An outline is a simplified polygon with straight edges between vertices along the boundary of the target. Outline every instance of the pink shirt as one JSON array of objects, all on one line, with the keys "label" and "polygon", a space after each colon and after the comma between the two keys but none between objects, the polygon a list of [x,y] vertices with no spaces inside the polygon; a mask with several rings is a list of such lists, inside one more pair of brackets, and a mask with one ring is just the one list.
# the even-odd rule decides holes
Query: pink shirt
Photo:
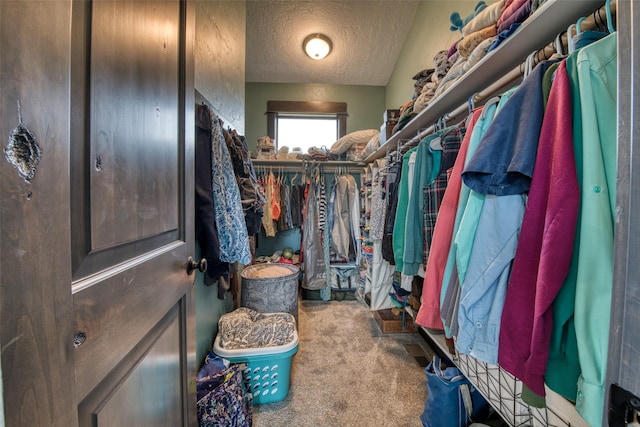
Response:
[{"label": "pink shirt", "polygon": [[422,293],[421,306],[415,320],[417,324],[428,328],[442,330],[443,326],[440,311],[440,297],[443,278],[450,248],[462,182],[461,176],[472,131],[482,112],[482,108],[478,108],[473,111],[462,142],[445,191],[439,210],[433,233],[432,241],[426,267]]}]

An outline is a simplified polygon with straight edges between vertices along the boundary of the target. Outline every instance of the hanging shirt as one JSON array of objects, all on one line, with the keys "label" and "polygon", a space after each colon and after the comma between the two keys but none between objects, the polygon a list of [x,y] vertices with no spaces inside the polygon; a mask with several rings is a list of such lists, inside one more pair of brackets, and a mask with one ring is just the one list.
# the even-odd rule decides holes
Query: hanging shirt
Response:
[{"label": "hanging shirt", "polygon": [[404,244],[406,220],[406,215],[409,197],[409,183],[412,176],[409,165],[411,155],[416,152],[417,148],[416,146],[403,155],[402,164],[402,169],[407,172],[401,174],[401,179],[398,191],[398,198],[392,237],[393,241],[393,255],[396,266],[396,271],[401,272],[403,267],[403,260]]},{"label": "hanging shirt", "polygon": [[427,260],[422,290],[421,305],[416,318],[416,323],[435,329],[442,329],[440,310],[440,296],[442,285],[442,279],[451,243],[451,239],[457,210],[461,185],[461,174],[464,162],[466,157],[470,139],[476,124],[482,112],[482,107],[473,111],[467,121],[466,132],[450,176],[450,180],[445,191],[436,221],[429,256]]},{"label": "hanging shirt", "polygon": [[[469,227],[464,227],[465,218],[468,222],[470,216],[479,217],[484,199],[481,195],[473,191],[463,182],[460,191],[460,197],[455,221],[451,246],[445,269],[440,297],[441,305],[445,297],[449,286],[460,286],[459,268],[464,267],[463,274],[466,274],[467,263],[471,254],[473,240],[465,239],[465,230]],[[518,88],[512,88],[500,96],[495,102],[490,101],[485,105],[477,125],[475,126],[467,154],[465,165],[469,162],[498,111],[502,109],[513,93]],[[458,306],[457,303],[449,313],[453,316],[448,319],[456,319],[455,323],[457,324],[457,314]],[[476,222],[470,220],[469,225],[473,226],[473,236],[475,237]],[[455,289],[453,293],[459,299],[459,290]],[[450,332],[445,327],[445,333],[450,336]]]},{"label": "hanging shirt", "polygon": [[456,348],[462,353],[467,354],[487,363],[498,364],[498,342],[501,317],[507,285],[516,248],[526,201],[526,195],[517,194],[506,196],[487,195],[478,221],[476,241],[470,257],[468,273],[460,287],[457,337]]},{"label": "hanging shirt", "polygon": [[412,169],[409,163],[409,181],[408,203],[406,210],[404,230],[404,249],[402,255],[402,273],[408,276],[416,275],[423,260],[423,250],[424,236],[422,224],[424,205],[424,187],[429,185],[439,173],[442,150],[430,150],[431,141],[440,141],[442,132],[437,132],[424,137],[415,150],[416,161]]},{"label": "hanging shirt", "polygon": [[582,164],[577,163],[577,168],[581,170],[581,200],[580,242],[574,253],[578,258],[576,277],[575,316],[575,327],[578,340],[578,351],[582,373],[579,379],[576,409],[591,425],[602,425],[602,409],[604,405],[613,272],[613,248],[617,159],[617,34],[614,33],[578,51],[577,66],[579,85],[579,94],[582,110],[582,141],[573,140],[582,147]]},{"label": "hanging shirt", "polygon": [[321,290],[326,288],[326,270],[325,257],[322,242],[321,233],[317,226],[317,193],[314,180],[310,180],[308,187],[305,205],[305,213],[303,227],[302,251],[304,254],[303,259],[304,273],[303,288],[311,290]]},{"label": "hanging shirt", "polygon": [[402,175],[402,168],[403,162],[401,158],[394,161],[391,165],[388,172],[386,180],[386,186],[387,201],[385,217],[385,225],[383,238],[381,246],[383,258],[393,265],[395,264],[393,245],[393,230],[396,216],[398,201],[398,196]]},{"label": "hanging shirt", "polygon": [[521,379],[535,394],[544,395],[544,380],[553,318],[552,303],[567,275],[570,264],[578,212],[579,194],[572,140],[571,115],[571,96],[565,61],[557,68],[545,113],[539,142],[535,166],[512,273],[507,290],[506,299],[502,316],[502,327],[500,337],[500,362],[502,367]]},{"label": "hanging shirt", "polygon": [[213,123],[212,136],[212,188],[214,199],[215,218],[219,235],[220,251],[220,260],[227,262],[239,262],[246,265],[251,264],[251,255],[249,249],[248,234],[241,202],[240,194],[234,174],[231,159],[223,134],[223,129],[220,120],[215,119]]},{"label": "hanging shirt", "polygon": [[544,111],[542,93],[542,80],[545,72],[552,63],[551,61],[543,61],[535,67],[496,116],[476,152],[467,164],[462,176],[465,184],[473,190],[481,194],[509,195],[522,193],[528,191],[534,166],[538,140]]},{"label": "hanging shirt", "polygon": [[463,181],[478,195],[468,201],[479,200],[474,206],[479,207],[470,213],[468,204],[458,234],[458,270],[461,288],[460,298],[458,350],[494,365],[498,360],[498,340],[501,326],[500,322],[511,265],[515,255],[526,199],[522,193],[528,190],[533,170],[543,115],[542,79],[546,70],[551,64],[548,60],[537,66],[502,106],[480,142],[476,151],[463,172]]},{"label": "hanging shirt", "polygon": [[224,130],[224,137],[232,159],[235,177],[240,191],[241,198],[248,234],[253,235],[258,233],[260,229],[261,220],[263,213],[263,207],[266,200],[262,188],[258,183],[249,152],[244,136],[239,135],[235,130]]},{"label": "hanging shirt", "polygon": [[[384,229],[386,206],[386,194],[384,190],[385,175],[379,174],[373,178],[371,186],[371,206],[370,229],[369,234],[372,240],[382,240],[384,233]],[[384,167],[384,163],[380,163],[380,166]]]},{"label": "hanging shirt", "polygon": [[264,187],[266,202],[262,219],[262,224],[265,231],[265,235],[268,237],[275,237],[276,231],[274,224],[272,213],[272,206],[274,194],[273,193],[274,189],[273,182],[273,173],[268,175],[263,175],[263,179],[262,183]]},{"label": "hanging shirt", "polygon": [[302,226],[302,204],[304,197],[304,190],[303,186],[296,184],[291,185],[290,201],[291,209],[291,214],[292,226],[296,228]]},{"label": "hanging shirt", "polygon": [[[447,244],[441,243],[437,245],[444,251],[446,247],[446,262],[441,266],[445,268],[440,275],[437,270],[432,268],[429,260],[426,268],[421,307],[415,321],[421,325],[429,328],[442,330],[444,328],[440,311],[441,304],[451,279],[455,262],[455,247],[451,239]],[[496,110],[496,102],[489,102],[480,112],[472,131],[468,133],[470,137],[465,158],[461,159],[463,164],[459,165],[460,171],[460,190],[454,217],[452,233],[452,240],[457,232],[468,196],[469,189],[462,183],[461,174],[464,164],[472,155],[490,123]],[[432,253],[434,251],[432,242]]]},{"label": "hanging shirt", "polygon": [[433,239],[433,234],[440,208],[450,177],[452,170],[457,158],[461,143],[466,133],[466,120],[444,132],[441,136],[441,143],[442,147],[440,164],[438,174],[429,185],[424,187],[423,196],[423,220],[422,224],[423,228],[423,262],[426,266],[429,255],[430,249]]},{"label": "hanging shirt", "polygon": [[[356,182],[353,176],[348,174],[342,174],[335,177],[335,184],[331,196],[331,209],[333,213],[333,222],[331,230],[331,235],[332,249],[338,257],[348,260],[355,260],[357,247],[356,242],[359,236],[359,195]],[[357,220],[355,224],[353,223],[354,213]]]},{"label": "hanging shirt", "polygon": [[209,108],[205,105],[196,105],[196,112],[195,174],[195,195],[196,213],[195,217],[196,237],[200,246],[201,256],[207,260],[208,267],[204,278],[205,284],[210,285],[218,281],[218,297],[224,300],[225,292],[229,289],[227,280],[217,281],[221,277],[228,279],[229,271],[229,263],[220,260],[220,251],[218,233],[215,218],[215,213],[212,186],[212,151],[211,147],[212,117]]},{"label": "hanging shirt", "polygon": [[318,228],[321,232],[325,229],[327,212],[327,205],[326,188],[325,184],[324,175],[320,174],[317,178],[316,183],[316,193],[317,205],[318,209],[317,212],[317,220]]}]

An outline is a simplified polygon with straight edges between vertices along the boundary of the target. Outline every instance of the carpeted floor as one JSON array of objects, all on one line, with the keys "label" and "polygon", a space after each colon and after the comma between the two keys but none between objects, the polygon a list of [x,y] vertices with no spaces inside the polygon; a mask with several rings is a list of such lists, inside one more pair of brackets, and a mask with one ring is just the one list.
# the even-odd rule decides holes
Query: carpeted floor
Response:
[{"label": "carpeted floor", "polygon": [[293,357],[289,393],[284,401],[254,406],[254,427],[337,427],[417,427],[421,426],[420,418],[426,397],[424,361],[431,359],[431,351],[422,337],[415,333],[383,334],[367,306],[359,301],[335,301],[327,302],[302,300],[299,305],[299,352]]}]

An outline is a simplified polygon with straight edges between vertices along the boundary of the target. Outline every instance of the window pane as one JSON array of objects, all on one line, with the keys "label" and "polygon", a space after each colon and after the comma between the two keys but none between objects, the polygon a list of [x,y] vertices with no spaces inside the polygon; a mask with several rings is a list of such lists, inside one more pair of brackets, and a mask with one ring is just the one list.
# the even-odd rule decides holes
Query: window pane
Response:
[{"label": "window pane", "polygon": [[337,118],[333,117],[313,118],[278,117],[276,143],[279,148],[285,146],[289,148],[289,151],[296,147],[300,147],[303,153],[307,153],[310,147],[319,147],[326,146],[328,149],[337,139]]}]

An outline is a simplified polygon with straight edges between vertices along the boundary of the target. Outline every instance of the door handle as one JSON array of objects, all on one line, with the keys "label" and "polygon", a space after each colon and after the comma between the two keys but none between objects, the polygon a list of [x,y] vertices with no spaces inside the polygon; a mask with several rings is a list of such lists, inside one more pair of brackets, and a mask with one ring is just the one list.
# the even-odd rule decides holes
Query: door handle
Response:
[{"label": "door handle", "polygon": [[207,262],[205,258],[202,258],[199,262],[195,262],[195,260],[190,256],[189,255],[187,262],[187,274],[190,275],[197,269],[201,272],[204,273],[207,269]]}]

